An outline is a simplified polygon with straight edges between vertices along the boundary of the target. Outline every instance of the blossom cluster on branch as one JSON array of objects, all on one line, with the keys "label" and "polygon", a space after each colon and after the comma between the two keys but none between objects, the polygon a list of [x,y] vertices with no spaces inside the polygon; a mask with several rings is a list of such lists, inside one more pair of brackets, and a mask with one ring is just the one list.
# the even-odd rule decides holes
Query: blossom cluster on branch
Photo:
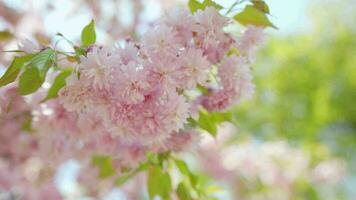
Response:
[{"label": "blossom cluster on branch", "polygon": [[[49,69],[48,63],[55,62],[56,51],[27,43],[22,46],[20,56],[15,58],[12,66],[16,66],[19,62],[26,66],[26,71],[20,74],[19,88],[13,85],[3,86],[0,102],[0,136],[1,140],[0,153],[0,187],[8,191],[18,189],[25,199],[56,199],[60,198],[51,181],[58,166],[72,158],[80,162],[82,169],[78,179],[94,197],[103,190],[107,192],[117,184],[118,178],[138,167],[147,160],[149,153],[160,154],[193,150],[199,141],[199,112],[224,112],[244,98],[249,98],[254,90],[249,63],[257,45],[263,41],[262,28],[250,26],[240,38],[223,30],[231,23],[230,19],[222,15],[213,7],[199,10],[192,15],[186,9],[176,9],[169,13],[144,34],[139,41],[128,40],[120,47],[105,47],[93,44],[82,48],[83,52],[72,64],[76,67],[72,69],[60,69],[61,72],[69,72],[65,82],[65,86],[58,91],[58,98],[41,101],[49,90],[44,86],[30,96],[23,97],[18,94],[30,94],[38,88],[31,88],[39,80],[26,77],[35,74],[40,78],[39,88],[45,79],[55,85],[59,76],[56,70]],[[11,69],[5,73],[4,78],[14,81]],[[42,56],[50,57],[49,61],[42,62]],[[31,89],[21,89],[30,83]],[[4,82],[1,78],[1,86],[10,82]],[[39,70],[34,65],[42,66]]]}]

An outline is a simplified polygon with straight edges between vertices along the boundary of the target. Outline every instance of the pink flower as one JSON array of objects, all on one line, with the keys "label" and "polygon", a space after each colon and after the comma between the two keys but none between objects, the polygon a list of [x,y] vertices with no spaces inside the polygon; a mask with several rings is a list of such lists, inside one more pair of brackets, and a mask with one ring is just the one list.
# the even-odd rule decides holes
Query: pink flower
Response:
[{"label": "pink flower", "polygon": [[180,81],[179,79],[181,75],[181,70],[178,68],[180,67],[176,60],[169,57],[165,58],[159,59],[158,58],[156,62],[148,63],[147,62],[147,66],[146,66],[149,71],[149,77],[148,77],[151,84],[152,85],[159,85],[158,87],[162,88],[167,92],[171,91],[173,90],[180,85]]},{"label": "pink flower", "polygon": [[200,139],[199,132],[193,131],[183,131],[181,132],[176,132],[172,134],[164,141],[160,150],[158,151],[168,151],[181,152],[194,151],[197,147]]},{"label": "pink flower", "polygon": [[210,68],[211,70],[211,65],[203,55],[202,51],[201,50],[191,49],[193,48],[185,50],[181,56],[182,61],[181,66],[179,70],[181,74],[180,77],[180,85],[182,85],[182,88],[188,89],[192,89],[196,87],[198,85],[196,84],[205,85],[208,79],[208,75]]},{"label": "pink flower", "polygon": [[121,64],[126,65],[127,65],[131,62],[136,62],[137,59],[139,55],[139,51],[138,46],[137,48],[133,42],[126,42],[124,47],[122,48],[120,47],[115,49],[113,53],[114,54],[118,54],[118,55],[120,58]]},{"label": "pink flower", "polygon": [[150,87],[150,85],[147,78],[148,74],[146,70],[139,67],[136,63],[131,62],[127,65],[124,65],[120,67],[121,71],[120,77],[115,84],[114,94],[118,96],[121,101],[127,103],[131,104],[135,104],[140,102],[144,100],[144,96],[147,91]]},{"label": "pink flower", "polygon": [[235,90],[237,94],[237,101],[241,98],[245,98],[247,99],[251,97],[254,90],[254,85],[252,82],[252,77],[249,65],[248,66],[247,60],[243,57],[231,56],[229,57],[225,57],[221,64],[219,68],[218,75],[220,78],[221,83],[224,90]]},{"label": "pink flower", "polygon": [[219,61],[225,54],[229,49],[230,45],[235,42],[233,41],[231,36],[223,31],[223,27],[227,25],[230,19],[219,14],[217,10],[211,7],[209,7],[203,11],[201,10],[197,11],[194,17],[195,21],[195,25],[193,28],[195,44],[198,47],[204,50],[204,55],[207,55],[210,62],[214,63],[218,63]]},{"label": "pink flower", "polygon": [[194,16],[195,22],[200,29],[205,32],[207,31],[212,33],[217,32],[221,32],[224,27],[228,24],[229,20],[229,18],[219,14],[219,13],[216,9],[212,7],[209,7],[203,10],[198,10]]},{"label": "pink flower", "polygon": [[[110,49],[97,46],[90,46],[86,57],[82,57],[75,72],[66,81],[66,86],[59,91],[58,99],[38,104],[34,102],[46,95],[48,87],[40,89],[35,96],[26,99],[18,94],[15,88],[7,87],[0,90],[0,173],[0,187],[5,187],[7,191],[18,187],[26,199],[61,199],[51,182],[55,170],[59,165],[70,159],[75,159],[84,167],[78,179],[95,197],[112,189],[116,178],[123,172],[135,168],[146,159],[147,152],[181,152],[193,150],[197,147],[200,137],[196,127],[187,124],[187,119],[198,114],[198,110],[203,106],[209,111],[225,111],[241,99],[250,96],[253,90],[252,78],[248,62],[249,52],[259,40],[259,30],[248,30],[240,42],[222,29],[229,23],[229,19],[223,16],[214,8],[208,8],[191,16],[187,10],[174,10],[156,24],[139,40],[134,42],[127,40],[123,48]],[[92,155],[104,155],[110,157],[116,175],[100,180],[98,168],[92,164]],[[208,169],[219,175],[229,177],[232,173],[217,162]],[[28,172],[28,162],[36,158],[42,163],[41,170],[35,169],[36,173]],[[199,97],[198,85],[217,87]],[[241,57],[226,55],[232,47],[241,47]],[[213,154],[210,154],[204,159],[206,163],[222,159]],[[23,47],[28,52],[33,53],[41,50],[29,44]],[[30,123],[37,134],[22,134]],[[56,74],[49,71],[49,76]],[[2,161],[7,164],[4,168]]]},{"label": "pink flower", "polygon": [[162,56],[163,58],[163,55],[167,55],[174,56],[177,52],[179,48],[179,43],[178,45],[176,39],[174,36],[173,29],[170,27],[162,24],[162,25],[155,26],[155,27],[144,34],[142,41],[143,46],[145,54],[150,55],[152,55],[157,54]]},{"label": "pink flower", "polygon": [[81,56],[81,62],[79,66],[79,71],[82,73],[80,78],[87,82],[87,84],[93,86],[94,89],[100,89],[98,90],[104,89],[108,90],[114,81],[115,67],[117,68],[119,61],[119,57],[114,54],[109,50],[105,48],[94,46],[92,50],[88,52],[87,57]]},{"label": "pink flower", "polygon": [[237,44],[238,51],[243,55],[250,57],[253,57],[255,52],[259,46],[263,43],[265,39],[263,31],[264,29],[260,27],[250,26],[248,26]]},{"label": "pink flower", "polygon": [[200,101],[202,106],[209,111],[224,111],[228,109],[233,105],[235,96],[236,96],[236,92],[233,90],[221,90],[219,91],[213,90],[206,96],[202,96]]},{"label": "pink flower", "polygon": [[79,80],[78,79],[76,74],[75,73],[73,74],[67,78],[67,86],[63,88],[59,91],[59,100],[68,111],[73,112],[71,111],[76,111],[80,112],[85,111],[90,108],[93,104],[93,92],[89,86],[84,85],[84,83]]},{"label": "pink flower", "polygon": [[192,37],[192,27],[194,26],[194,22],[193,17],[189,14],[189,10],[187,9],[178,8],[170,10],[168,14],[167,12],[166,18],[163,21],[163,23],[170,27],[172,27],[176,38],[183,45],[187,45]]}]

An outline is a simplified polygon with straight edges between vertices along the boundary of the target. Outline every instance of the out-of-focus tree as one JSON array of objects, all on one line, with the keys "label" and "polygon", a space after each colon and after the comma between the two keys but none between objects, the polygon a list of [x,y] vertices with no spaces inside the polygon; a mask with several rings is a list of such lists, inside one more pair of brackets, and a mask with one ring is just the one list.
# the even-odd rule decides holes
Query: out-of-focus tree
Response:
[{"label": "out-of-focus tree", "polygon": [[356,109],[355,105],[356,95],[356,69],[355,65],[356,59],[356,41],[355,18],[355,7],[351,1],[339,2],[338,8],[331,8],[331,3],[336,1],[328,1],[329,3],[316,4],[312,10],[314,14],[310,18],[314,23],[313,29],[309,32],[270,39],[254,67],[254,71],[257,91],[254,99],[243,106],[236,109],[235,113],[240,129],[240,134],[236,135],[237,139],[247,138],[252,136],[260,140],[278,140],[282,138],[286,139],[295,145],[300,145],[312,154],[312,159],[317,160],[322,158],[331,153],[348,159],[349,172],[355,171],[356,161],[355,149],[356,145]]}]

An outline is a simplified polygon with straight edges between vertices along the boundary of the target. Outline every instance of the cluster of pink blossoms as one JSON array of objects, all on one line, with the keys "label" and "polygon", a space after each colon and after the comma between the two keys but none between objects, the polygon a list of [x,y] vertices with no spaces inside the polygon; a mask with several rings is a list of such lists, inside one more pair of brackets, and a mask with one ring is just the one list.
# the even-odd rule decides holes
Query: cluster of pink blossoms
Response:
[{"label": "cluster of pink blossoms", "polygon": [[[144,160],[147,152],[186,151],[194,147],[199,138],[198,132],[190,128],[186,128],[188,118],[194,116],[196,111],[201,107],[211,111],[223,111],[231,107],[242,98],[251,96],[254,87],[251,79],[248,55],[241,53],[239,57],[235,54],[227,55],[230,50],[239,48],[240,44],[250,48],[240,52],[251,52],[256,44],[256,40],[251,40],[248,46],[248,36],[243,35],[240,40],[225,32],[224,28],[229,24],[229,19],[219,14],[215,8],[208,8],[193,15],[184,9],[174,10],[143,35],[140,42],[127,41],[123,47],[113,48],[94,46],[90,47],[86,57],[82,57],[75,73],[67,79],[67,86],[60,91],[58,101],[64,106],[58,105],[60,109],[65,109],[66,116],[64,124],[69,124],[65,121],[76,122],[72,118],[76,118],[77,122],[71,127],[68,135],[74,142],[71,148],[76,148],[79,140],[81,145],[80,152],[89,155],[97,154],[102,155],[109,155],[113,157],[115,166],[119,172],[121,167],[135,167],[139,162]],[[191,91],[197,91],[197,86],[208,88],[209,92],[192,97],[187,94]],[[90,178],[95,179],[97,173],[90,177],[85,173],[84,182],[88,183]],[[89,162],[87,170],[92,170]],[[259,28],[252,28],[260,33]],[[53,121],[58,125],[58,118]],[[61,152],[68,148],[62,148]],[[59,142],[55,137],[54,141]],[[81,160],[80,155],[77,159]]]},{"label": "cluster of pink blossoms", "polygon": [[[228,51],[240,45],[231,34],[224,32],[223,28],[228,25],[229,19],[221,15],[213,8],[208,8],[203,11],[199,11],[193,16],[186,10],[175,10],[158,23],[142,37],[141,41],[136,43],[129,41],[122,47],[111,49],[95,46],[91,47],[86,57],[82,57],[81,62],[77,68],[77,72],[68,79],[66,87],[60,91],[59,100],[67,111],[78,113],[79,117],[89,118],[94,115],[102,120],[104,130],[108,131],[113,138],[119,139],[125,143],[138,143],[145,146],[154,147],[161,146],[173,134],[181,131],[194,110],[193,106],[201,105],[210,111],[222,111],[230,107],[241,98],[250,96],[253,89],[247,56],[227,55]],[[195,90],[199,86],[208,87],[210,92],[197,98],[187,97],[187,92]],[[218,70],[218,75],[213,74],[214,68]]]},{"label": "cluster of pink blossoms", "polygon": [[45,157],[43,157],[43,161],[38,155],[39,151],[39,144],[40,138],[30,130],[30,124],[32,116],[32,108],[25,100],[22,96],[18,95],[17,89],[13,87],[5,87],[0,92],[0,139],[1,143],[0,148],[0,199],[21,199],[26,200],[49,199],[61,199],[60,195],[56,189],[52,179],[55,169],[49,168],[44,164]]},{"label": "cluster of pink blossoms", "polygon": [[[18,128],[19,139],[14,140],[13,134],[6,147],[0,146],[1,159],[7,160],[4,152],[14,150],[19,145],[27,145],[23,161],[37,159],[45,169],[46,179],[40,178],[39,182],[44,183],[54,174],[59,165],[70,159],[75,159],[81,163],[82,169],[78,179],[96,196],[101,189],[110,190],[114,185],[114,180],[125,170],[136,167],[146,159],[147,152],[159,153],[171,151],[177,152],[193,150],[199,139],[197,131],[187,123],[188,118],[196,116],[199,109],[203,108],[209,111],[225,111],[241,99],[250,97],[254,88],[250,72],[249,59],[262,37],[262,28],[250,27],[239,39],[223,30],[229,23],[229,18],[220,15],[216,9],[210,7],[191,15],[188,10],[178,9],[170,13],[145,33],[140,41],[126,41],[123,47],[109,48],[94,45],[88,48],[87,55],[82,57],[74,72],[67,80],[67,85],[59,91],[59,98],[40,104],[33,104],[47,92],[41,92],[31,97],[32,106],[28,114],[32,121],[32,129],[36,131],[35,136],[23,135],[22,128],[8,120],[10,127],[0,131],[0,138],[7,137],[10,128]],[[97,167],[92,165],[92,156],[110,156],[115,171],[114,176],[98,182],[100,174]],[[20,137],[29,137],[26,143],[22,144]],[[208,92],[198,92],[201,87],[206,87]],[[0,112],[3,119],[5,105]],[[20,99],[28,106],[22,97],[15,97]],[[0,189],[2,181],[0,177]]]}]

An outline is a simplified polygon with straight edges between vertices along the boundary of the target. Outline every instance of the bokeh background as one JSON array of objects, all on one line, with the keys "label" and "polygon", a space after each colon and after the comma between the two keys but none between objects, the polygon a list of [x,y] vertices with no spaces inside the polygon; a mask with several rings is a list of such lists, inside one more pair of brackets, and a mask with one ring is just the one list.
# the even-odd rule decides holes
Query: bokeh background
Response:
[{"label": "bokeh background", "polygon": [[[356,200],[356,20],[356,2],[352,0],[265,0],[270,8],[270,19],[279,29],[268,29],[266,40],[253,65],[253,70],[256,90],[254,98],[247,102],[243,102],[233,111],[235,128],[229,129],[222,127],[220,132],[234,132],[227,137],[218,138],[218,157],[222,159],[225,165],[221,167],[234,171],[238,181],[232,184],[220,179],[214,170],[199,167],[199,162],[207,162],[188,155],[187,157],[198,172],[206,179],[206,183],[216,185],[210,189],[218,199],[233,199],[237,196],[241,199],[341,199]],[[80,31],[93,17],[97,22],[99,44],[112,44],[128,37],[137,38],[149,27],[152,22],[174,6],[186,4],[186,1],[175,0],[171,1],[147,0],[140,4],[135,3],[139,1],[122,0],[118,1],[110,0],[96,1],[92,0],[62,1],[38,0],[0,0],[0,48],[7,50],[16,49],[19,41],[27,37],[45,44],[55,41],[55,34],[59,32],[72,41],[79,41]],[[57,182],[62,191],[74,196],[77,187],[71,180],[79,168],[74,161],[69,163],[60,170]],[[0,68],[4,69],[12,55],[0,53]],[[124,199],[117,190],[106,199]],[[232,1],[216,1],[228,6]],[[65,49],[67,45],[63,42],[57,44]],[[204,140],[203,145],[210,147],[209,141]]]}]

